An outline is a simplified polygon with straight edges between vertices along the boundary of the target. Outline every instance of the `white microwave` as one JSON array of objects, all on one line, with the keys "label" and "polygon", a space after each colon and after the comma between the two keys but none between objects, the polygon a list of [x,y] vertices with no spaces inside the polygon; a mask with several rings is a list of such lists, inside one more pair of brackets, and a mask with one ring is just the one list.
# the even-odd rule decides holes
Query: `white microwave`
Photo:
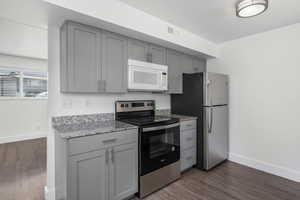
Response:
[{"label": "white microwave", "polygon": [[128,90],[147,91],[167,91],[168,87],[168,66],[145,62],[129,59],[128,62]]}]

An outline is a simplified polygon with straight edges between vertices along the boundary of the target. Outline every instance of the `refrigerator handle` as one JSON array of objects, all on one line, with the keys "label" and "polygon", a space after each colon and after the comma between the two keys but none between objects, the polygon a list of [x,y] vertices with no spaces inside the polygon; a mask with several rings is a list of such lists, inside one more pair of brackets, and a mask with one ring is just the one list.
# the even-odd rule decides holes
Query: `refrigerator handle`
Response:
[{"label": "refrigerator handle", "polygon": [[209,129],[209,133],[212,133],[213,121],[213,108],[210,108],[210,118]]},{"label": "refrigerator handle", "polygon": [[212,88],[210,87],[211,85],[211,80],[208,79],[207,82],[207,88],[206,103],[208,105],[212,105],[212,99],[211,92]]}]

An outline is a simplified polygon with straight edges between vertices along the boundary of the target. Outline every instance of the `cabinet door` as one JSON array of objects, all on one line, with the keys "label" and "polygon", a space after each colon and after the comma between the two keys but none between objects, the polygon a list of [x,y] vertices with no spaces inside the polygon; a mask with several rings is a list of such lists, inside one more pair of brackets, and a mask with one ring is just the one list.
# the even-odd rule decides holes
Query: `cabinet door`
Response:
[{"label": "cabinet door", "polygon": [[133,39],[129,39],[128,42],[128,54],[129,59],[132,59],[147,62],[149,60],[148,51],[148,43]]},{"label": "cabinet door", "polygon": [[111,155],[110,186],[110,196],[111,196],[110,200],[120,200],[128,197],[138,192],[138,153],[137,155],[138,143],[129,143],[131,144],[126,144],[114,147],[111,151]]},{"label": "cabinet door", "polygon": [[193,70],[196,72],[205,72],[206,70],[206,60],[204,59],[202,59],[194,57],[193,62]]},{"label": "cabinet door", "polygon": [[162,47],[155,45],[151,44],[149,47],[149,52],[150,58],[152,63],[161,64],[165,65],[166,63],[166,49],[163,47]]},{"label": "cabinet door", "polygon": [[109,198],[108,187],[108,150],[100,150],[69,157],[68,170],[68,193],[67,191],[68,200],[106,200]]},{"label": "cabinet door", "polygon": [[102,48],[103,55],[102,74],[102,78],[105,82],[105,92],[118,93],[122,93],[127,91],[127,56],[128,58],[127,51],[127,38],[121,36],[113,33],[105,32],[103,35],[103,50]]},{"label": "cabinet door", "polygon": [[184,55],[182,58],[182,65],[183,73],[188,73],[190,74],[195,72],[193,68],[193,57],[188,55]]},{"label": "cabinet door", "polygon": [[78,92],[91,93],[98,92],[98,84],[99,76],[101,72],[101,47],[101,31],[95,28],[79,24],[73,23],[68,24],[67,36],[68,40],[67,53],[67,66],[68,92]]},{"label": "cabinet door", "polygon": [[183,88],[182,65],[182,54],[172,50],[167,50],[167,56],[168,74],[168,87],[169,85],[168,93],[173,94],[180,94],[183,92]]}]

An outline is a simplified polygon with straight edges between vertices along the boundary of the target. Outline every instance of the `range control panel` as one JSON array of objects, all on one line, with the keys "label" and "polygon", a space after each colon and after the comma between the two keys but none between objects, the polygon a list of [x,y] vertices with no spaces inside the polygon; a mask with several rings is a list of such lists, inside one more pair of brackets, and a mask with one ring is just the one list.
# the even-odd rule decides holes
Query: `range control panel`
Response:
[{"label": "range control panel", "polygon": [[155,101],[153,100],[141,100],[137,101],[117,101],[116,104],[116,112],[125,112],[140,111],[151,110],[155,110]]}]

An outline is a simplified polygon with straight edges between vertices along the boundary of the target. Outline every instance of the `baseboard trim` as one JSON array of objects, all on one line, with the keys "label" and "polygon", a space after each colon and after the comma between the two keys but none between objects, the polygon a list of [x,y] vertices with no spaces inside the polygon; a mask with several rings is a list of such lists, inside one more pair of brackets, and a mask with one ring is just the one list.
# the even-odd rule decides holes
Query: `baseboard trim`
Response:
[{"label": "baseboard trim", "polygon": [[42,138],[47,137],[47,133],[36,133],[36,134],[20,135],[11,136],[7,137],[0,137],[0,144],[15,142],[27,140]]},{"label": "baseboard trim", "polygon": [[300,172],[298,171],[287,168],[272,164],[257,160],[253,159],[247,157],[232,153],[230,153],[229,156],[229,160],[246,166],[272,174],[300,183]]}]

